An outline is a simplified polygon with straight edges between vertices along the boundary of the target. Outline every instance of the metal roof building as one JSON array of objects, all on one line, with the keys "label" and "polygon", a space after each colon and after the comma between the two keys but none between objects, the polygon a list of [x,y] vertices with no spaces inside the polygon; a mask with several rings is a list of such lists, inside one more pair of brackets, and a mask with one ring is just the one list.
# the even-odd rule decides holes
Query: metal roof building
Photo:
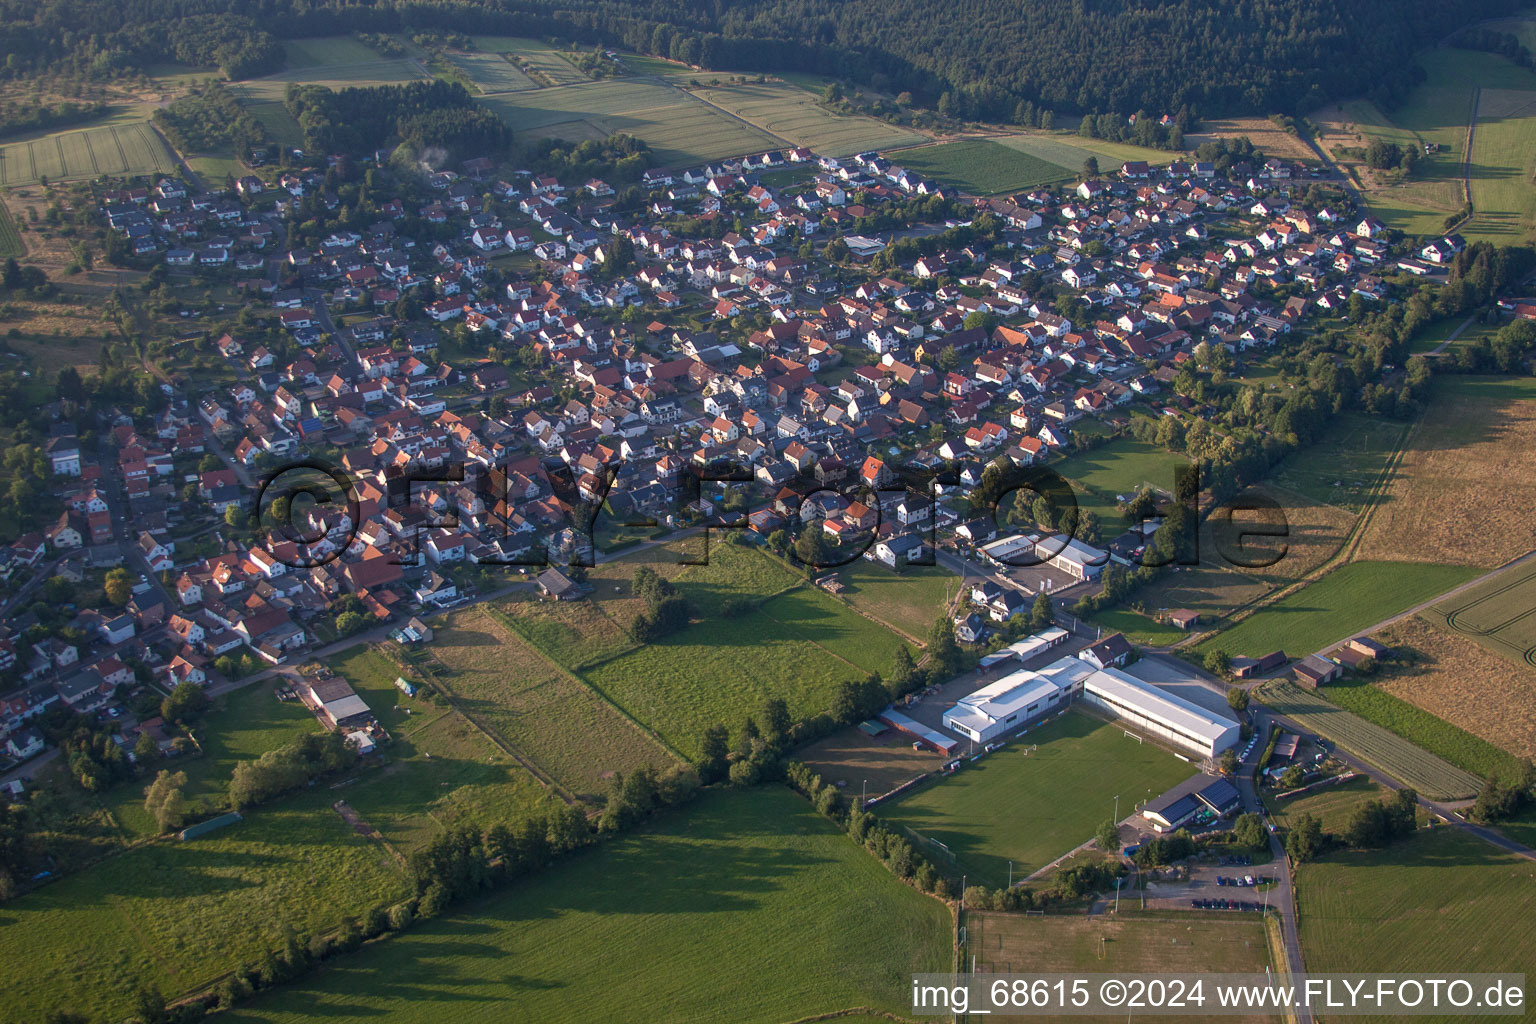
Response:
[{"label": "metal roof building", "polygon": [[1084,699],[1096,708],[1127,721],[1148,733],[1206,757],[1213,758],[1238,741],[1240,729],[1237,723],[1218,716],[1186,700],[1114,668],[1095,670],[1084,682]]}]

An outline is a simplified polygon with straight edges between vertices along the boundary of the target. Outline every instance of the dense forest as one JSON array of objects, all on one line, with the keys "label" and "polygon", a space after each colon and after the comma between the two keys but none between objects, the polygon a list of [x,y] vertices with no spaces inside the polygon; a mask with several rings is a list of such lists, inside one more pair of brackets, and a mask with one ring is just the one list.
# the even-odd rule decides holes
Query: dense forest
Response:
[{"label": "dense forest", "polygon": [[1481,19],[1515,12],[1520,0],[1354,0],[1343,4],[1328,0],[976,0],[959,8],[942,0],[722,0],[701,4],[670,0],[190,0],[0,0],[0,55],[10,75],[65,63],[82,72],[105,73],[165,60],[222,68],[234,79],[275,70],[283,60],[278,38],[365,32],[444,30],[561,38],[629,47],[713,69],[817,71],[967,116],[1007,122],[1026,104],[1073,114],[1191,109],[1198,115],[1303,111],[1327,99],[1363,93],[1388,106],[1416,80],[1412,53]]},{"label": "dense forest", "polygon": [[498,154],[510,144],[512,134],[504,122],[489,110],[476,104],[461,84],[436,80],[409,84],[333,90],[323,86],[289,84],[284,104],[303,129],[306,147],[316,152],[360,154],[389,143],[400,142],[421,151],[438,147],[462,157]]}]

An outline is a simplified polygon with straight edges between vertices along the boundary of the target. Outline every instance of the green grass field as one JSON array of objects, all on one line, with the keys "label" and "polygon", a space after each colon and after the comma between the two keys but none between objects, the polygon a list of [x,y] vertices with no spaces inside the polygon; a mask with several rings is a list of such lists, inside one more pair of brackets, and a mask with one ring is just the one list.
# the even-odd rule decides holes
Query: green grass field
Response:
[{"label": "green grass field", "polygon": [[1061,167],[1073,178],[1080,174],[1084,163],[1090,155],[1097,159],[1104,173],[1116,173],[1121,164],[1128,161],[1144,161],[1154,166],[1167,164],[1182,154],[1101,140],[1084,138],[1068,131],[1030,132],[998,137],[996,141],[1001,145],[1038,158]]},{"label": "green grass field", "polygon": [[472,43],[479,50],[494,54],[510,55],[515,60],[521,60],[529,66],[535,77],[542,80],[540,84],[556,86],[589,82],[590,78],[559,54],[557,50],[540,41],[515,37],[489,36],[473,36]]},{"label": "green grass field", "polygon": [[283,44],[287,56],[286,67],[290,70],[302,70],[312,68],[374,63],[380,60],[380,55],[361,41],[348,36],[336,36],[291,40]]},{"label": "green grass field", "polygon": [[502,117],[517,134],[576,121],[586,121],[604,136],[622,131],[647,141],[662,164],[695,163],[782,147],[778,138],[744,123],[681,90],[654,80],[623,79],[586,82],[569,86],[489,96],[483,102]]},{"label": "green grass field", "polygon": [[879,564],[862,558],[836,573],[844,588],[839,594],[857,609],[915,638],[925,639],[936,618],[946,609],[946,601],[955,597],[960,581],[955,574],[938,566],[911,566],[898,573]]},{"label": "green grass field", "polygon": [[1394,452],[1402,445],[1409,426],[1393,421],[1345,411],[1334,417],[1317,443],[1290,456],[1280,464],[1273,477],[1276,483],[1319,501],[1357,512],[1362,510],[1372,489],[1379,483]]},{"label": "green grass field", "polygon": [[1515,778],[1519,770],[1519,759],[1491,743],[1419,707],[1361,679],[1348,678],[1326,687],[1322,692],[1330,701],[1351,712],[1402,737],[1451,764],[1484,778],[1496,777]]},{"label": "green grass field", "polygon": [[[1375,852],[1334,854],[1299,868],[1296,881],[1300,936],[1308,970],[1316,972],[1529,972],[1530,951],[1536,944],[1536,864],[1500,850],[1454,828],[1436,828]],[[1385,1021],[1386,1017],[1356,1017],[1360,1020]]]},{"label": "green grass field", "polygon": [[[1529,110],[1521,111],[1523,104],[1536,96],[1521,98],[1518,93],[1536,89],[1536,75],[1494,54],[1440,46],[1415,56],[1427,75],[1389,115],[1363,99],[1343,103],[1344,115],[1367,140],[1377,138],[1402,145],[1434,143],[1438,150],[1421,160],[1411,178],[1395,183],[1384,180],[1367,191],[1370,210],[1392,228],[1411,234],[1439,234],[1446,215],[1462,207],[1462,166],[1474,92],[1482,90],[1471,158],[1472,196],[1477,215],[1460,230],[1470,241],[1487,240],[1506,245],[1524,239],[1536,198],[1530,179],[1531,164],[1536,160]],[[1325,149],[1347,144],[1345,138],[1324,136]]]},{"label": "green grass field", "polygon": [[946,906],[893,879],[884,867],[786,789],[765,788],[744,792],[712,792],[676,814],[443,917],[333,963],[322,973],[257,1000],[231,1017],[234,1022],[361,1021],[386,1017],[401,1024],[438,1022],[446,1011],[463,1023],[503,1021],[514,1004],[516,1018],[556,1023],[633,1019],[639,1006],[649,1020],[783,1022],[861,1006],[882,1013],[902,1013],[912,972],[949,970],[952,922]]},{"label": "green grass field", "polygon": [[1093,511],[1099,516],[1107,538],[1115,535],[1124,522],[1118,508],[1118,495],[1130,496],[1146,486],[1171,495],[1174,489],[1176,468],[1190,464],[1188,457],[1132,438],[1120,438],[1083,453],[1075,454],[1051,465],[1073,488],[1079,508],[1085,511]]},{"label": "green grass field", "polygon": [[514,823],[549,808],[556,799],[532,774],[494,746],[484,734],[460,714],[452,711],[414,717],[411,725],[396,732],[387,752],[392,764],[364,774],[332,796],[345,799],[383,838],[404,853],[426,842],[443,828],[464,825],[483,829],[499,823]]},{"label": "green grass field", "polygon": [[53,133],[30,140],[12,142],[0,147],[0,185],[9,186],[34,184],[46,177],[49,181],[87,179],[103,175],[126,176],[163,174],[175,170],[174,156],[159,134],[145,121]]},{"label": "green grass field", "polygon": [[295,67],[291,65],[287,70],[271,75],[230,84],[230,92],[244,101],[252,103],[282,103],[288,83],[321,85],[336,90],[347,88],[406,83],[424,79],[416,62],[405,58],[386,59],[359,43],[348,39],[367,55],[367,60],[353,60],[359,53],[349,52],[339,61]]},{"label": "green grass field", "polygon": [[1536,189],[1531,179],[1536,170],[1536,75],[1531,78],[1521,89],[1484,89],[1480,95],[1472,158],[1473,169],[1472,191],[1475,214],[1463,231],[1471,241],[1485,240],[1504,245],[1529,241],[1536,212]]},{"label": "green grass field", "polygon": [[[758,611],[735,618],[700,621],[681,631],[581,672],[584,679],[687,756],[696,757],[702,730],[718,722],[736,730],[745,716],[757,713],[768,697],[785,698],[794,719],[808,717],[829,709],[839,683],[859,679],[874,669],[889,670],[899,638],[821,595],[796,595],[771,607],[784,621]],[[862,649],[832,652],[818,643],[858,642]]]},{"label": "green grass field", "polygon": [[1478,570],[1457,566],[1388,562],[1352,562],[1261,609],[1232,627],[1200,643],[1197,651],[1222,650],[1229,654],[1258,657],[1280,648],[1295,658],[1321,650],[1360,631],[1446,591],[1478,575]]},{"label": "green grass field", "polygon": [[1014,880],[1019,880],[1091,838],[1097,826],[1114,816],[1116,794],[1122,816],[1131,814],[1137,802],[1156,797],[1193,774],[1193,768],[1166,751],[1124,736],[1122,728],[1074,710],[1039,727],[975,764],[877,809],[880,817],[947,844],[956,861],[955,872],[966,872],[971,880],[997,886],[1006,885],[1012,860]]},{"label": "green grass field", "polygon": [[269,138],[275,143],[286,148],[301,148],[303,144],[303,133],[297,122],[280,101],[246,102],[244,105],[261,124]]},{"label": "green grass field", "polygon": [[991,139],[969,139],[910,149],[891,155],[892,159],[904,167],[945,184],[956,185],[970,193],[985,195],[1020,191],[1071,178],[1076,172],[1028,152],[1006,146]]},{"label": "green grass field", "polygon": [[[213,709],[194,730],[205,755],[187,758],[165,763],[166,768],[187,773],[189,784],[185,793],[191,801],[203,801],[210,809],[225,809],[229,783],[236,761],[255,759],[265,751],[284,746],[303,735],[322,731],[315,717],[299,701],[281,702],[273,696],[273,682],[255,683],[218,698]],[[158,830],[143,807],[143,789],[148,780],[126,782],[101,795],[103,803],[123,827],[135,836],[155,835]]]},{"label": "green grass field", "polygon": [[911,145],[926,141],[926,136],[867,116],[840,116],[820,105],[815,96],[793,85],[779,82],[764,82],[706,87],[694,91],[695,96],[717,106],[794,145],[807,147],[822,155],[844,156],[868,150]]},{"label": "green grass field", "polygon": [[1120,916],[1068,914],[1039,916],[984,912],[967,912],[967,951],[976,955],[978,973],[1042,972],[1147,973],[1261,972],[1272,963],[1264,923],[1257,915],[1133,914],[1123,909]]},{"label": "green grass field", "polygon": [[1481,787],[1482,780],[1434,755],[1383,727],[1367,720],[1290,681],[1267,684],[1258,694],[1265,704],[1298,723],[1301,727],[1324,736],[1434,800],[1453,800],[1473,797]]},{"label": "green grass field", "polygon": [[615,772],[626,773],[642,765],[660,769],[674,762],[662,746],[571,675],[547,659],[497,617],[495,610],[467,609],[451,616],[447,624],[434,624],[436,635],[427,652],[439,668],[434,676],[453,693],[453,705],[482,728],[530,760],[571,794],[596,796],[604,792],[606,778]]},{"label": "green grass field", "polygon": [[13,218],[8,209],[0,203],[0,258],[17,257],[25,255],[26,249]]},{"label": "green grass field", "polygon": [[483,94],[520,91],[537,88],[537,84],[503,54],[479,52],[453,52],[445,55],[444,59],[453,66]]},{"label": "green grass field", "polygon": [[[901,637],[810,586],[776,560],[747,546],[713,543],[706,557],[701,536],[629,554],[589,570],[590,597],[574,602],[507,601],[498,606],[502,623],[683,754],[695,757],[702,730],[718,722],[734,729],[770,697],[784,697],[796,719],[827,711],[840,682],[890,670]],[[634,641],[627,629],[646,604],[631,592],[631,574],[646,565],[673,583],[694,609],[695,621],[683,630],[643,647]],[[733,618],[720,614],[728,600],[752,603]],[[679,558],[708,561],[703,565],[680,564]]]},{"label": "green grass field", "polygon": [[338,795],[324,788],[269,809],[257,809],[244,821],[184,844],[171,839],[139,847],[4,905],[0,913],[0,952],[10,967],[0,974],[0,996],[15,1019],[39,1019],[53,1010],[69,1009],[97,1019],[121,1019],[129,1014],[135,984],[154,984],[170,995],[210,983],[226,971],[255,963],[263,947],[277,947],[284,922],[301,931],[329,929],[340,915],[404,897],[409,886],[392,858],[376,843],[355,834],[329,806]]},{"label": "green grass field", "polygon": [[1309,814],[1319,819],[1325,831],[1340,833],[1346,828],[1357,808],[1370,799],[1383,800],[1391,795],[1386,788],[1363,776],[1358,776],[1345,782],[1332,784],[1286,800],[1277,800],[1270,796],[1265,796],[1265,802],[1278,827],[1290,828],[1304,815]]}]

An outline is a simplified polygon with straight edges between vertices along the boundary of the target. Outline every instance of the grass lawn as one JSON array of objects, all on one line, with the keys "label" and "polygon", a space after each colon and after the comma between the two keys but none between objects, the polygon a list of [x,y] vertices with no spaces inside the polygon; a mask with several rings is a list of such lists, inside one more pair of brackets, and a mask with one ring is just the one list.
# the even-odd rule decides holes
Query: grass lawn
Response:
[{"label": "grass lawn", "polygon": [[233,1022],[362,1021],[386,1017],[400,1024],[439,1022],[447,1014],[464,1024],[504,1021],[515,1003],[517,1019],[556,1023],[634,1019],[636,1006],[655,1020],[783,1022],[854,1007],[889,1013],[904,1012],[912,972],[948,970],[952,924],[948,908],[891,878],[886,869],[786,789],[770,787],[744,792],[713,792],[676,814],[443,917],[335,962],[323,972],[259,999],[230,1017]]},{"label": "grass lawn", "polygon": [[1175,626],[1159,622],[1148,616],[1127,608],[1116,608],[1098,612],[1089,618],[1092,623],[1102,627],[1106,634],[1117,632],[1124,633],[1132,642],[1153,646],[1167,646],[1187,637],[1187,632]]},{"label": "grass lawn", "polygon": [[940,566],[911,566],[898,573],[880,564],[862,558],[837,573],[844,588],[839,594],[857,609],[913,637],[924,639],[938,616],[945,611],[947,600],[953,598],[959,585],[959,577]]},{"label": "grass lawn", "polygon": [[[254,683],[220,697],[194,732],[203,749],[203,757],[186,757],[167,761],[156,767],[185,772],[188,777],[187,797],[195,803],[200,800],[217,809],[227,808],[227,787],[237,761],[255,759],[265,752],[289,744],[304,734],[322,731],[322,726],[299,701],[281,702],[274,697],[272,680]],[[125,783],[101,795],[103,803],[123,827],[136,836],[150,836],[158,831],[143,805],[143,789],[153,776]]]},{"label": "grass lawn", "polygon": [[460,713],[450,712],[420,715],[411,727],[395,735],[387,750],[391,764],[364,774],[357,781],[331,794],[333,799],[345,799],[362,818],[403,854],[425,843],[441,830],[461,824],[485,829],[497,823],[514,823],[548,808],[556,798],[533,775],[500,750]]},{"label": "grass lawn", "polygon": [[1155,797],[1192,775],[1192,766],[1157,747],[1125,737],[1121,727],[1074,711],[1034,729],[978,763],[877,809],[880,817],[946,843],[957,861],[955,869],[994,887],[1006,884],[1012,860],[1014,880],[1020,879],[1091,838],[1099,824],[1113,816],[1117,794],[1122,815],[1129,815],[1139,801]]},{"label": "grass lawn", "polygon": [[1047,183],[1066,180],[1074,175],[1073,171],[1036,155],[1003,145],[991,139],[966,139],[904,150],[892,157],[903,167],[978,195],[987,195],[1025,190]]},{"label": "grass lawn", "polygon": [[1515,245],[1527,242],[1532,238],[1531,222],[1536,216],[1536,189],[1531,182],[1536,166],[1536,77],[1527,72],[1515,88],[1484,89],[1479,97],[1478,116],[1472,152],[1472,192],[1475,215],[1463,229],[1469,241],[1491,241],[1499,245]]},{"label": "grass lawn", "polygon": [[[564,667],[687,757],[695,756],[702,729],[718,722],[735,729],[769,697],[785,697],[796,719],[828,710],[839,682],[890,669],[901,637],[808,585],[779,562],[747,546],[713,543],[706,549],[698,536],[625,555],[589,570],[590,596],[574,602],[509,601],[498,606],[502,622],[559,666]],[[634,642],[627,629],[646,604],[632,592],[631,575],[645,565],[672,582],[693,607],[696,619],[688,628],[644,647]],[[760,602],[730,619],[719,614],[726,601]]]},{"label": "grass lawn", "polygon": [[881,624],[859,615],[818,589],[802,587],[784,593],[765,602],[761,609],[762,614],[792,630],[802,642],[818,646],[830,654],[868,672],[886,673],[892,666],[901,640]]},{"label": "grass lawn", "polygon": [[1387,618],[1440,594],[1477,575],[1476,570],[1458,566],[1385,562],[1355,562],[1343,566],[1201,643],[1196,650],[1202,653],[1216,648],[1233,655],[1258,657],[1280,648],[1295,658],[1317,652]]},{"label": "grass lawn", "polygon": [[1267,705],[1307,729],[1331,740],[1432,799],[1447,800],[1472,798],[1481,787],[1482,780],[1451,764],[1382,726],[1344,709],[1319,695],[1288,680],[1264,685],[1258,696]]},{"label": "grass lawn", "polygon": [[1114,536],[1123,522],[1118,506],[1118,496],[1134,494],[1144,486],[1172,495],[1175,484],[1174,474],[1178,467],[1189,465],[1190,461],[1186,456],[1163,449],[1155,445],[1128,438],[1120,438],[1086,452],[1075,454],[1051,465],[1073,488],[1079,508],[1096,513],[1100,517],[1107,538]]},{"label": "grass lawn", "polygon": [[134,984],[156,984],[169,996],[209,983],[232,968],[254,964],[263,947],[278,947],[284,922],[299,931],[328,930],[342,913],[355,914],[370,906],[407,896],[406,878],[381,846],[354,833],[330,807],[336,793],[321,789],[268,809],[253,810],[246,820],[186,843],[164,840],[140,847],[4,905],[0,913],[0,953],[11,967],[0,976],[0,996],[15,1019],[40,1019],[52,1010],[69,1009],[97,1019],[121,1019],[129,1014]]},{"label": "grass lawn", "polygon": [[1299,868],[1296,885],[1301,943],[1310,972],[1529,972],[1530,952],[1536,944],[1536,864],[1500,850],[1454,828],[1436,828],[1372,853],[1339,852]]}]

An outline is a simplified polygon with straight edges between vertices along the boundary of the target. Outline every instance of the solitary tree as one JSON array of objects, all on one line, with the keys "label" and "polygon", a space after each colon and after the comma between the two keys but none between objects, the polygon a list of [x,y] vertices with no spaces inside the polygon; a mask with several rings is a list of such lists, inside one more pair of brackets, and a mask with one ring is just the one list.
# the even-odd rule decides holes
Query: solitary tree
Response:
[{"label": "solitary tree", "polygon": [[1240,714],[1246,711],[1249,706],[1251,698],[1248,690],[1238,686],[1234,686],[1227,691],[1227,702],[1234,711]]},{"label": "solitary tree", "polygon": [[1050,600],[1047,594],[1042,592],[1037,595],[1032,608],[1030,620],[1031,629],[1038,631],[1054,624],[1054,611]]},{"label": "solitary tree", "polygon": [[1112,853],[1117,852],[1119,848],[1119,830],[1117,824],[1111,820],[1106,820],[1100,826],[1095,835],[1095,841],[1101,850]]}]

